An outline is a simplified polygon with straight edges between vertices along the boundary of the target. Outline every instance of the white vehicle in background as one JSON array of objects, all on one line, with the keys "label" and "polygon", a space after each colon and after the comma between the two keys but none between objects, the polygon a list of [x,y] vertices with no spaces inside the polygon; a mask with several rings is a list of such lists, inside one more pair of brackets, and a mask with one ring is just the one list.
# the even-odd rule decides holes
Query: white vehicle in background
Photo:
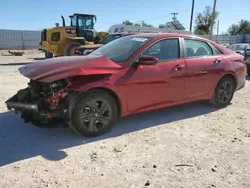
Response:
[{"label": "white vehicle in background", "polygon": [[181,30],[171,29],[163,28],[147,27],[131,25],[119,24],[115,24],[117,25],[112,25],[109,29],[109,33],[118,33],[129,32],[152,33],[175,33],[188,34],[192,34],[192,32],[191,31]]}]

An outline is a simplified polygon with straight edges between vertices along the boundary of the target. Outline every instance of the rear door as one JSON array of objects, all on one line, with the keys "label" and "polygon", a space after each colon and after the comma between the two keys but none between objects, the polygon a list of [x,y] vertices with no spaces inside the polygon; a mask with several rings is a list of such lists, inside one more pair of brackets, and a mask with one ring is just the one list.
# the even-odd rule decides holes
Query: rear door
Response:
[{"label": "rear door", "polygon": [[221,73],[223,73],[225,69],[226,63],[226,59],[222,55],[220,51],[210,44],[205,41],[196,39],[183,38],[184,47],[184,51],[185,61],[187,66],[186,85],[186,92],[185,97],[186,99],[199,98],[206,98],[209,93],[213,90],[215,85],[220,77]]}]

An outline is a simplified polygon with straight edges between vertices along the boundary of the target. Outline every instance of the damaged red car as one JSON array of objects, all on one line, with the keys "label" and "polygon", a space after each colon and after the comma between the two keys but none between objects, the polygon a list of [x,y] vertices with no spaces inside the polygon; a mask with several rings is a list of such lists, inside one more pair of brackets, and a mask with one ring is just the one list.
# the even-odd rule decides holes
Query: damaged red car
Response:
[{"label": "damaged red car", "polygon": [[62,120],[68,123],[70,127],[83,136],[98,136],[110,130],[118,118],[136,113],[163,108],[186,103],[205,100],[218,107],[224,107],[230,104],[235,92],[245,86],[246,67],[244,57],[212,41],[190,35],[157,33],[159,34],[141,34],[122,37],[99,48],[86,56],[74,56],[53,58],[30,64],[19,68],[21,74],[30,79],[27,87],[19,91],[12,97],[6,101],[7,108],[21,113],[25,122],[30,122],[36,125],[52,123],[58,120]]}]

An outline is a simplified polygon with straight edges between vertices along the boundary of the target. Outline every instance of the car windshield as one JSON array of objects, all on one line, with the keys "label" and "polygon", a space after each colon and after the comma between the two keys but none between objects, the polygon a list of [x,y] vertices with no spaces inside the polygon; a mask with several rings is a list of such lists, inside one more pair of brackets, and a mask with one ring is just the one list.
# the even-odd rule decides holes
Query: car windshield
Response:
[{"label": "car windshield", "polygon": [[127,36],[114,40],[103,46],[92,52],[91,55],[101,55],[105,56],[110,59],[116,63],[121,63],[125,61],[143,45],[147,42],[153,38],[151,37],[138,36],[134,36],[130,35],[132,36]]},{"label": "car windshield", "polygon": [[247,44],[245,45],[246,44],[242,44],[238,45],[232,45],[228,48],[235,51],[242,51],[246,48]]},{"label": "car windshield", "polygon": [[113,34],[106,36],[101,42],[101,44],[106,44],[112,41],[121,37],[121,34]]}]

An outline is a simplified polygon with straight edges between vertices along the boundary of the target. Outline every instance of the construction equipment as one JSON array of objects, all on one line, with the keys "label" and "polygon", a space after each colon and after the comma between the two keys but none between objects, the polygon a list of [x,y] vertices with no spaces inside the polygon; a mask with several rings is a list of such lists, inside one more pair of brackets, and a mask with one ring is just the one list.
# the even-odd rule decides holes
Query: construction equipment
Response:
[{"label": "construction equipment", "polygon": [[41,41],[38,46],[45,52],[45,57],[50,58],[54,56],[69,56],[74,55],[75,48],[82,45],[87,45],[97,43],[102,39],[99,35],[94,29],[94,25],[96,21],[96,16],[92,14],[83,14],[75,13],[69,16],[70,18],[70,26],[65,26],[65,20],[63,16],[61,16],[62,20],[62,26],[59,26],[59,23],[56,23],[56,27],[44,29],[41,34]]}]

